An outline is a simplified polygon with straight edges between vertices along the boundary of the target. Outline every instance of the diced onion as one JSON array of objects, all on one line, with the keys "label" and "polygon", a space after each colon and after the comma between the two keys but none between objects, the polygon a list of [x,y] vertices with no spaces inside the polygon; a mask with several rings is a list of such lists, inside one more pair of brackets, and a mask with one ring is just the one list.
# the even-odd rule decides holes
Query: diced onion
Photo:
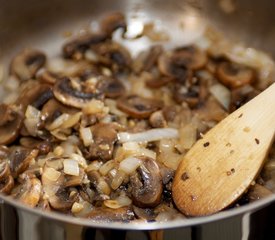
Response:
[{"label": "diced onion", "polygon": [[72,207],[71,210],[72,213],[78,213],[83,210],[84,206],[82,204],[75,202]]},{"label": "diced onion", "polygon": [[67,121],[70,116],[69,114],[64,113],[57,118],[48,126],[47,127],[48,130],[51,131],[58,128],[66,121]]},{"label": "diced onion", "polygon": [[109,208],[116,209],[126,206],[129,206],[132,202],[130,198],[125,195],[123,196],[119,196],[117,199],[113,200],[106,200],[104,201],[104,205]]},{"label": "diced onion", "polygon": [[111,188],[115,190],[121,185],[126,176],[126,174],[122,171],[117,171],[117,172],[111,183]]},{"label": "diced onion", "polygon": [[104,102],[100,101],[101,100],[92,99],[91,101],[86,104],[83,108],[84,109],[82,109],[85,114],[93,114],[100,113],[105,112],[103,113],[108,113],[109,110],[107,106],[106,108],[104,105]]},{"label": "diced onion", "polygon": [[120,161],[119,170],[120,170],[126,173],[126,174],[130,174],[134,172],[141,164],[141,160],[137,158],[131,157],[124,159],[121,163]]},{"label": "diced onion", "polygon": [[106,175],[109,171],[115,167],[115,163],[114,160],[110,160],[108,161],[100,167],[99,171],[103,176]]},{"label": "diced onion", "polygon": [[210,89],[209,89],[211,93],[222,106],[227,110],[229,109],[229,107],[231,99],[231,95],[230,90],[226,88],[226,87],[221,84],[218,83],[210,87]]},{"label": "diced onion", "polygon": [[80,135],[80,136],[82,139],[85,147],[86,145],[86,147],[93,143],[93,136],[90,128],[89,127],[85,128],[83,128],[81,127],[79,131]]},{"label": "diced onion", "polygon": [[77,124],[79,121],[82,114],[82,112],[77,112],[79,113],[76,113],[72,115],[70,115],[66,121],[65,120],[61,126],[61,128],[70,128]]},{"label": "diced onion", "polygon": [[44,172],[44,176],[51,181],[57,181],[61,174],[61,173],[53,168],[49,167],[45,168]]},{"label": "diced onion", "polygon": [[82,156],[78,154],[74,153],[73,152],[70,156],[70,158],[78,162],[78,164],[84,168],[88,167],[87,166],[87,163],[85,158]]},{"label": "diced onion", "polygon": [[142,132],[138,133],[134,133],[122,132],[118,133],[118,137],[119,141],[123,143],[126,142],[145,142],[156,141],[167,138],[178,138],[179,136],[178,130],[177,129],[169,128],[154,128],[156,129],[152,129]]},{"label": "diced onion", "polygon": [[184,149],[189,150],[193,145],[196,142],[197,138],[197,129],[192,123],[187,125],[186,125],[179,130],[180,134],[180,142],[179,140],[180,146]]},{"label": "diced onion", "polygon": [[77,161],[69,159],[65,159],[63,162],[64,168],[64,173],[69,174],[67,175],[79,176],[79,166]]}]

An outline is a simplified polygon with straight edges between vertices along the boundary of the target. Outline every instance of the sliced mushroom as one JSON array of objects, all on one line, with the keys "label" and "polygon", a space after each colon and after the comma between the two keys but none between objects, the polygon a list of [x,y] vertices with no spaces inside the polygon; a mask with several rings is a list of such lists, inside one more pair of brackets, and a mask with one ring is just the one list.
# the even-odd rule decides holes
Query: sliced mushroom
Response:
[{"label": "sliced mushroom", "polygon": [[253,83],[256,77],[256,74],[254,70],[248,67],[231,62],[221,62],[218,66],[216,72],[217,77],[219,81],[229,88],[233,89],[247,85]]},{"label": "sliced mushroom", "polygon": [[29,82],[24,87],[19,96],[16,102],[17,104],[22,106],[23,110],[27,108],[28,104],[38,109],[42,109],[41,108],[47,101],[53,97],[52,87],[50,85],[46,84],[41,84],[37,82],[33,83],[34,82]]},{"label": "sliced mushroom", "polygon": [[0,144],[9,144],[13,142],[17,137],[19,134],[23,121],[23,115],[19,109],[15,109],[12,107],[4,104],[0,104],[0,116],[3,117],[0,121]]},{"label": "sliced mushroom", "polygon": [[0,145],[0,160],[6,159],[8,156],[10,152],[10,151],[8,147],[3,145]]},{"label": "sliced mushroom", "polygon": [[129,95],[131,96],[127,96],[120,98],[117,102],[117,107],[122,111],[126,113],[132,117],[141,119],[143,118],[147,118],[154,112],[162,108],[163,104],[162,102],[158,100],[141,97],[134,95]]},{"label": "sliced mushroom", "polygon": [[20,143],[22,147],[33,149],[37,149],[39,150],[39,154],[42,155],[48,154],[49,152],[53,150],[53,143],[49,141],[45,140],[42,140],[31,137],[24,137],[20,139]]},{"label": "sliced mushroom", "polygon": [[83,180],[85,176],[85,172],[84,172],[83,168],[79,168],[79,174],[78,176],[66,175],[65,177],[65,181],[64,186],[67,187],[72,187],[79,186],[83,184]]},{"label": "sliced mushroom", "polygon": [[64,105],[53,98],[54,99],[50,99],[46,104],[45,103],[41,111],[41,119],[45,125],[47,125],[51,123],[57,118],[64,113],[71,114],[71,115],[76,113],[78,110],[75,108]]},{"label": "sliced mushroom", "polygon": [[231,99],[229,108],[232,113],[234,111],[252,99],[260,93],[260,92],[249,85],[245,85],[245,86],[235,89],[231,91]]},{"label": "sliced mushroom", "polygon": [[80,82],[75,84],[80,84],[76,86],[75,86],[69,78],[65,77],[64,77],[55,84],[54,87],[53,91],[54,95],[59,101],[65,105],[72,106],[72,107],[81,108],[87,103],[93,99],[102,99],[103,95],[98,89],[82,89],[85,87]]},{"label": "sliced mushroom", "polygon": [[42,83],[53,85],[54,85],[57,80],[58,80],[59,76],[55,73],[53,73],[49,71],[46,70],[44,71],[40,74],[39,75],[38,77],[37,75],[38,80]]},{"label": "sliced mushroom", "polygon": [[94,51],[98,54],[99,58],[99,62],[111,68],[115,73],[118,72],[122,71],[131,67],[132,60],[129,52],[126,48],[119,44],[115,42],[107,42],[102,44],[101,44],[94,49]]},{"label": "sliced mushroom", "polygon": [[103,92],[106,97],[109,98],[116,98],[122,96],[125,92],[125,88],[124,86],[119,80],[109,77],[102,76],[97,84],[97,88],[102,92]]},{"label": "sliced mushroom", "polygon": [[78,60],[82,58],[84,53],[88,49],[93,45],[95,45],[103,42],[107,40],[109,36],[107,34],[103,33],[89,33],[84,35],[83,35],[76,38],[66,43],[63,47],[63,54],[65,58],[73,58]]},{"label": "sliced mushroom", "polygon": [[113,209],[107,208],[100,207],[93,209],[86,217],[94,221],[99,222],[128,222],[134,219],[134,214],[132,210],[128,207],[122,207],[117,209]]},{"label": "sliced mushroom", "polygon": [[174,80],[174,78],[164,76],[160,76],[160,77],[150,79],[146,81],[146,85],[150,88],[159,88],[166,85]]},{"label": "sliced mushroom", "polygon": [[51,208],[48,200],[44,199],[40,200],[37,206],[37,208],[41,209],[43,211],[51,211]]},{"label": "sliced mushroom", "polygon": [[159,56],[162,54],[163,50],[162,46],[160,45],[156,45],[154,46],[153,46],[147,51],[142,52],[138,55],[133,64],[133,70],[137,73],[139,73],[143,71],[150,71],[157,63]]},{"label": "sliced mushroom", "polygon": [[90,145],[89,150],[88,158],[91,159],[99,159],[103,161],[105,161],[109,160],[113,157],[114,145],[117,140],[117,125],[110,123],[98,123],[92,127],[92,131],[93,137],[94,142]]},{"label": "sliced mushroom", "polygon": [[20,80],[24,81],[33,78],[38,70],[44,65],[46,61],[46,57],[45,54],[40,51],[33,49],[25,49],[16,56],[11,63],[10,70],[11,68],[11,73],[16,75]]},{"label": "sliced mushroom", "polygon": [[21,202],[32,207],[35,207],[38,203],[39,202],[42,191],[42,188],[40,180],[36,178],[32,178],[28,179],[25,179],[24,183],[23,183],[15,188],[12,192],[12,196],[16,199],[17,199]]},{"label": "sliced mushroom", "polygon": [[176,79],[179,82],[183,84],[190,78],[194,75],[193,74],[191,70],[187,68],[187,66],[178,59],[175,57],[174,57],[172,53],[165,53],[161,55],[158,60],[158,66],[160,73],[161,73],[165,76]]},{"label": "sliced mushroom", "polygon": [[162,184],[162,180],[159,167],[156,162],[152,159],[148,157],[144,158],[143,156],[142,161],[142,165],[138,168],[136,173],[130,177],[130,183],[132,188],[131,192],[134,204],[139,207],[144,208],[149,207],[153,207],[157,206],[160,202],[163,188]]},{"label": "sliced mushroom", "polygon": [[164,116],[162,111],[158,110],[160,111],[157,111],[151,114],[150,118],[149,119],[150,125],[155,128],[162,128],[167,126],[167,123]]},{"label": "sliced mushroom", "polygon": [[14,147],[11,151],[10,155],[9,155],[11,174],[12,172],[12,176],[16,178],[19,174],[23,172],[28,168],[30,163],[37,157],[39,151],[36,149],[31,150],[26,148],[20,147]]},{"label": "sliced mushroom", "polygon": [[65,211],[70,210],[74,202],[76,202],[78,198],[79,197],[77,192],[72,192],[67,188],[60,187],[54,195],[50,196],[48,200],[49,200],[50,206],[55,209],[61,211]]},{"label": "sliced mushroom", "polygon": [[176,102],[179,103],[185,102],[190,106],[188,107],[192,108],[196,107],[199,104],[200,100],[200,87],[198,86],[192,86],[188,88],[184,86],[178,85],[180,84],[175,84],[174,89],[174,93],[173,97]]},{"label": "sliced mushroom", "polygon": [[8,162],[5,160],[1,160],[0,165],[0,181],[7,178],[10,174],[10,168]]},{"label": "sliced mushroom", "polygon": [[12,190],[14,186],[14,180],[12,176],[8,176],[5,178],[0,180],[0,193],[9,194],[10,194],[10,193]]},{"label": "sliced mushroom", "polygon": [[100,25],[100,29],[109,36],[111,36],[114,31],[120,28],[124,31],[123,32],[124,34],[127,30],[127,26],[126,22],[125,17],[122,13],[116,12],[106,16],[106,17],[101,20]]}]

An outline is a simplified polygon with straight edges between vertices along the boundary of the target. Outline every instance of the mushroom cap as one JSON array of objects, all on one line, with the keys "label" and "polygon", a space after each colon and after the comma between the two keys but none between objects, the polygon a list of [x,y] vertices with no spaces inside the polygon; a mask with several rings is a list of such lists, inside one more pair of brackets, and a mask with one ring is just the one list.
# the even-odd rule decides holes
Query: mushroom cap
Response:
[{"label": "mushroom cap", "polygon": [[63,49],[63,54],[65,58],[73,58],[78,60],[82,58],[85,51],[89,49],[92,45],[96,45],[107,40],[109,36],[105,33],[87,33],[87,34],[77,37],[64,44]]},{"label": "mushroom cap", "polygon": [[216,72],[217,77],[220,82],[226,86],[232,89],[238,88],[252,83],[254,82],[256,78],[256,74],[254,70],[250,68],[236,63],[228,62],[221,62],[218,66]]},{"label": "mushroom cap", "polygon": [[93,91],[89,90],[89,92],[81,86],[79,86],[83,88],[80,90],[76,89],[73,87],[70,79],[66,77],[65,77],[56,82],[54,86],[53,92],[56,99],[65,105],[70,106],[77,108],[83,108],[84,105],[93,99],[101,99],[103,98],[103,94],[97,89],[93,89]]},{"label": "mushroom cap", "polygon": [[117,79],[111,77],[101,76],[96,86],[99,90],[100,91],[104,93],[105,97],[110,98],[117,98],[122,96],[125,92],[125,88],[123,84]]},{"label": "mushroom cap", "polygon": [[0,127],[0,145],[3,144],[9,144],[13,142],[17,137],[19,134],[23,121],[23,114],[18,109],[16,110],[12,109],[12,107],[2,104],[0,106],[0,112],[1,116],[4,116],[4,119],[2,119]]},{"label": "mushroom cap", "polygon": [[87,157],[90,159],[101,159],[102,161],[106,161],[111,159],[113,157],[114,145],[117,140],[117,125],[110,123],[98,123],[92,127],[92,131],[94,142],[90,145],[89,149],[89,153]]},{"label": "mushroom cap", "polygon": [[33,78],[38,70],[44,65],[46,61],[46,57],[45,54],[38,50],[34,49],[24,49],[24,50],[20,52],[17,56],[15,56],[11,63],[10,69],[12,74],[16,75],[20,80],[24,81]]},{"label": "mushroom cap", "polygon": [[134,95],[129,95],[131,96],[125,96],[117,100],[117,107],[122,111],[126,113],[132,117],[140,119],[147,118],[154,112],[163,107],[163,102],[159,100],[151,99],[138,96]]},{"label": "mushroom cap", "polygon": [[47,84],[41,84],[38,82],[30,82],[25,85],[20,94],[16,102],[19,106],[19,103],[23,108],[23,110],[27,108],[28,104],[38,109],[40,109],[47,101],[53,97],[52,88],[52,86]]},{"label": "mushroom cap", "polygon": [[130,177],[130,183],[132,187],[132,191],[131,192],[134,204],[139,207],[145,208],[146,207],[153,207],[157,206],[160,202],[163,188],[162,183],[162,179],[159,167],[157,163],[152,159],[148,157],[140,157],[142,160],[142,165],[138,168],[136,173]]},{"label": "mushroom cap", "polygon": [[9,156],[11,173],[13,177],[17,177],[19,174],[24,172],[29,166],[30,162],[36,158],[38,154],[39,151],[37,149],[33,149],[31,150],[26,148],[20,147],[13,147]]}]

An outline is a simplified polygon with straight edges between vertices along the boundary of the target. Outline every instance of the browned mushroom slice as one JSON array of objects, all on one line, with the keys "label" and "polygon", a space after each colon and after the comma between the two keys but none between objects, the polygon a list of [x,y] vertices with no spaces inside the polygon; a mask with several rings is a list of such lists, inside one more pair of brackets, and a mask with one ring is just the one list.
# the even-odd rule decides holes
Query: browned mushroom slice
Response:
[{"label": "browned mushroom slice", "polygon": [[255,89],[249,85],[245,85],[245,86],[235,89],[231,91],[231,99],[230,106],[229,108],[232,113],[234,111],[252,99],[259,94],[259,91]]},{"label": "browned mushroom slice", "polygon": [[154,45],[156,46],[152,46],[148,51],[141,52],[137,57],[133,63],[133,70],[137,73],[139,73],[143,71],[150,71],[157,63],[159,56],[162,54],[163,50],[162,46],[160,45]]},{"label": "browned mushroom slice", "polygon": [[3,145],[0,145],[0,160],[6,159],[8,156],[10,151],[8,147]]},{"label": "browned mushroom slice", "polygon": [[166,121],[162,111],[158,110],[160,111],[157,111],[151,114],[150,119],[149,117],[149,122],[152,127],[157,128],[162,128],[166,126],[167,126],[167,122]]},{"label": "browned mushroom slice", "polygon": [[[80,82],[79,85],[76,89],[73,85],[70,79],[66,77],[64,77],[64,78],[58,81],[54,86],[53,93],[57,100],[58,100],[65,105],[72,106],[72,107],[81,108],[87,103],[93,99],[101,99],[103,98],[103,94],[97,89],[87,89],[89,90],[83,89],[83,84],[82,86]],[[78,87],[82,89],[77,89]]]},{"label": "browned mushroom slice", "polygon": [[193,70],[197,70],[202,68],[206,65],[207,61],[207,57],[205,52],[201,51],[201,50],[194,46],[186,46],[188,47],[183,47],[175,49],[172,58],[174,62],[178,62],[181,65],[183,65]]},{"label": "browned mushroom slice", "polygon": [[184,62],[185,61],[181,61],[180,57],[172,55],[174,54],[172,53],[165,53],[161,55],[158,60],[158,67],[160,72],[164,75],[171,78],[174,78],[179,82],[183,84],[187,81],[186,80],[190,79],[193,75],[192,71],[189,69],[187,67]]},{"label": "browned mushroom slice", "polygon": [[63,47],[63,53],[64,57],[68,58],[81,59],[86,50],[90,48],[90,46],[95,45],[99,43],[103,42],[108,39],[109,36],[107,34],[103,33],[90,33],[78,37],[66,43]]},{"label": "browned mushroom slice", "polygon": [[72,193],[66,188],[60,187],[57,192],[53,195],[49,197],[49,202],[51,207],[57,210],[61,211],[65,211],[70,209],[75,201],[77,201],[78,197],[78,192]]},{"label": "browned mushroom slice", "polygon": [[159,168],[156,162],[152,158],[146,157],[148,158],[142,158],[142,165],[138,168],[136,173],[130,177],[130,182],[132,189],[131,193],[132,195],[133,201],[136,206],[144,208],[149,207],[153,207],[157,206],[160,202],[163,188],[162,184],[162,180]]},{"label": "browned mushroom slice", "polygon": [[10,193],[14,186],[14,180],[12,176],[8,176],[5,178],[0,180],[0,193],[9,194],[10,194]]},{"label": "browned mushroom slice", "polygon": [[125,17],[122,13],[116,12],[106,16],[102,19],[100,23],[100,27],[101,31],[102,31],[108,35],[111,36],[114,31],[120,28],[124,31],[122,32],[126,32],[127,28]]},{"label": "browned mushroom slice", "polygon": [[134,95],[129,95],[131,96],[127,96],[120,98],[117,102],[117,107],[122,111],[126,113],[132,117],[140,119],[144,118],[148,118],[151,114],[159,109],[163,107],[163,102],[159,100],[152,99],[141,97]]},{"label": "browned mushroom slice", "polygon": [[89,150],[88,158],[91,159],[100,159],[104,161],[110,160],[113,157],[114,145],[117,139],[117,127],[115,124],[109,123],[98,123],[92,127],[92,131],[93,137],[94,142],[90,145]]},{"label": "browned mushroom slice", "polygon": [[15,110],[11,107],[7,105],[1,103],[0,108],[0,116],[3,117],[0,121],[0,144],[9,144],[13,142],[17,137],[18,135],[23,122],[23,115],[19,110]]},{"label": "browned mushroom slice", "polygon": [[20,94],[17,100],[17,104],[19,104],[24,108],[22,109],[26,109],[28,105],[31,105],[36,108],[39,109],[50,99],[53,97],[52,87],[51,86],[47,84],[33,83],[28,83],[24,88]]},{"label": "browned mushroom slice", "polygon": [[45,140],[42,140],[31,137],[24,137],[20,139],[20,143],[22,147],[33,149],[38,149],[40,155],[44,155],[48,153],[53,150],[53,143],[49,141]]},{"label": "browned mushroom slice", "polygon": [[219,64],[217,68],[216,73],[218,80],[226,86],[232,89],[233,89],[247,85],[253,83],[256,77],[256,74],[254,70],[250,68],[236,63],[230,62],[223,62]]},{"label": "browned mushroom slice", "polygon": [[35,207],[38,203],[39,202],[42,191],[42,188],[40,180],[36,178],[32,178],[28,179],[25,179],[24,183],[18,186],[14,189],[13,190],[11,195],[16,199],[17,199],[21,202],[32,207]]},{"label": "browned mushroom slice", "polygon": [[77,176],[67,175],[65,176],[65,180],[64,187],[73,187],[82,185],[83,181],[83,180],[85,176],[84,174],[85,174],[84,170],[81,168],[79,168],[79,175]]},{"label": "browned mushroom slice", "polygon": [[130,68],[132,61],[131,56],[129,52],[126,48],[119,44],[115,42],[108,42],[101,44],[94,49],[94,51],[98,54],[99,58],[99,62],[109,67],[114,71],[112,72],[119,72],[125,69],[126,69]]},{"label": "browned mushroom slice", "polygon": [[64,113],[71,114],[75,114],[78,110],[75,108],[64,105],[53,98],[54,99],[50,99],[46,104],[45,103],[41,111],[41,119],[46,125],[51,123],[58,117]]},{"label": "browned mushroom slice", "polygon": [[174,80],[173,78],[164,76],[161,76],[161,77],[150,79],[147,81],[146,80],[146,85],[151,88],[159,88],[166,85]]},{"label": "browned mushroom slice", "polygon": [[16,56],[11,63],[10,70],[11,68],[11,73],[16,75],[20,80],[27,80],[35,76],[36,72],[44,65],[46,61],[46,57],[45,54],[40,51],[33,49],[25,49]]},{"label": "browned mushroom slice", "polygon": [[29,166],[30,162],[34,160],[37,156],[39,151],[36,149],[34,149],[32,150],[21,147],[14,147],[11,151],[10,156],[9,154],[10,166],[11,172],[13,177],[17,177],[20,173],[24,172]]},{"label": "browned mushroom slice", "polygon": [[1,160],[0,165],[0,180],[2,180],[6,178],[10,175],[10,168],[8,162],[5,160]]},{"label": "browned mushroom slice", "polygon": [[98,83],[97,82],[97,87],[100,91],[104,93],[104,95],[108,98],[115,98],[119,97],[123,95],[125,91],[124,85],[118,80],[110,77],[103,77],[105,76],[101,77]]},{"label": "browned mushroom slice", "polygon": [[55,73],[53,73],[49,71],[44,71],[40,74],[39,75],[38,77],[37,77],[40,82],[42,83],[49,84],[53,85],[58,80],[59,76]]},{"label": "browned mushroom slice", "polygon": [[94,209],[86,216],[86,217],[94,221],[99,222],[126,222],[130,221],[134,219],[134,214],[132,210],[128,207],[123,207],[116,209],[114,209],[99,207]]},{"label": "browned mushroom slice", "polygon": [[199,104],[200,100],[200,87],[198,86],[192,86],[188,88],[187,87],[176,84],[174,87],[174,93],[173,97],[176,102],[179,103],[185,102],[190,106],[188,107],[193,108],[195,107]]}]

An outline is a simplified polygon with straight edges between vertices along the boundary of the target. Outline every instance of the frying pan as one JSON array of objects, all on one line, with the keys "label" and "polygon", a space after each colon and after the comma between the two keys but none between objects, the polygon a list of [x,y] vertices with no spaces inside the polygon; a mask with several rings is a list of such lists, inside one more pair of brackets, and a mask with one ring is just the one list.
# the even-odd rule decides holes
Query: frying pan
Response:
[{"label": "frying pan", "polygon": [[[271,41],[273,33],[269,31],[268,26],[259,26],[254,23],[254,30],[249,26],[250,33],[243,34],[241,27],[237,28],[238,18],[246,17],[246,20],[239,21],[240,26],[253,24],[254,17],[251,17],[251,13],[243,11],[242,17],[237,11],[237,16],[231,15],[217,8],[218,1],[211,1],[207,4],[192,0],[186,1],[175,1],[155,0],[151,1],[141,0],[69,0],[65,1],[59,0],[38,1],[34,0],[27,0],[23,1],[17,0],[0,0],[0,63],[6,70],[13,55],[21,49],[29,46],[43,50],[50,56],[54,56],[60,49],[65,40],[64,33],[69,32],[75,33],[83,29],[96,27],[94,21],[109,12],[120,11],[126,14],[133,35],[139,28],[141,23],[153,21],[161,31],[168,32],[171,37],[169,42],[164,43],[167,47],[192,43],[203,33],[206,21],[202,13],[203,12],[212,16],[211,22],[220,20],[218,26],[228,26],[228,34],[234,38],[240,36],[253,46],[261,46],[264,33],[266,42]],[[1,239],[108,239],[111,234],[114,239],[125,239],[125,231],[138,233],[127,235],[127,239],[145,239],[149,236],[152,239],[165,239],[167,235],[159,230],[174,232],[177,238],[184,236],[186,227],[193,226],[200,226],[208,223],[225,221],[242,222],[242,218],[270,204],[275,201],[275,195],[237,208],[226,210],[211,216],[170,221],[166,223],[94,223],[87,219],[74,218],[56,213],[49,213],[29,208],[5,196],[0,196],[1,202]],[[134,42],[125,41],[126,46],[133,50],[133,54],[148,47],[151,42],[141,39]],[[251,31],[258,35],[249,42]],[[150,235],[141,235],[140,230],[148,230]],[[104,229],[99,235],[94,230]],[[239,1],[244,3],[250,1]]]}]

